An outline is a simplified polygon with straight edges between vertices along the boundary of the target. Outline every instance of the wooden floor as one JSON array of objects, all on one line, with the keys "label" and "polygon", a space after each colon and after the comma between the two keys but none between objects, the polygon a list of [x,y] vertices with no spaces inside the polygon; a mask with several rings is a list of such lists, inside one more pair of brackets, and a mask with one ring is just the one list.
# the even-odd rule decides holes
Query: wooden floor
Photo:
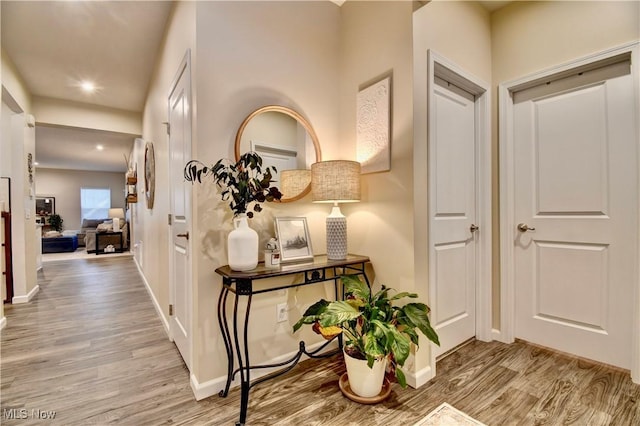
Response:
[{"label": "wooden floor", "polygon": [[[121,425],[232,425],[237,419],[240,393],[235,388],[228,398],[211,397],[199,402],[195,401],[189,385],[189,376],[174,345],[168,340],[131,258],[105,258],[48,263],[39,277],[40,291],[32,303],[27,305],[5,306],[8,325],[1,333],[1,424]],[[394,386],[390,398],[382,404],[371,406],[360,405],[343,398],[336,383],[343,370],[340,358],[306,361],[286,375],[252,389],[247,425],[412,425],[444,401],[489,425],[640,425],[640,386],[631,383],[629,373],[520,342],[513,344],[472,342],[438,363],[438,377],[418,390]],[[47,416],[55,411],[55,419],[46,421],[34,418]]]}]

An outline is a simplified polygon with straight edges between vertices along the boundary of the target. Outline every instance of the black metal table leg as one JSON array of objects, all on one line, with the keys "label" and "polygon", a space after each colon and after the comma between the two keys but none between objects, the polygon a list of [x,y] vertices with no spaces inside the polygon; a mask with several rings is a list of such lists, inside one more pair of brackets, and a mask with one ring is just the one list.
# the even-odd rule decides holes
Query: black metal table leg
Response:
[{"label": "black metal table leg", "polygon": [[[252,292],[251,288],[252,284],[250,280],[243,281],[238,281],[236,289],[237,291],[234,306],[234,336],[241,380],[241,394],[240,415],[238,425],[244,425],[246,421],[248,406],[250,383],[250,366],[248,342],[248,329],[249,319],[252,297]],[[239,343],[237,313],[239,295],[247,295],[247,302],[243,327],[243,332],[244,358]]]},{"label": "black metal table leg", "polygon": [[219,397],[225,397],[228,395],[232,379],[234,363],[234,358],[232,344],[226,312],[226,303],[229,290],[225,282],[222,287],[219,298],[218,305],[218,320],[221,330],[221,332],[225,346],[227,357],[227,363],[228,367],[227,378],[224,390],[219,391]]}]

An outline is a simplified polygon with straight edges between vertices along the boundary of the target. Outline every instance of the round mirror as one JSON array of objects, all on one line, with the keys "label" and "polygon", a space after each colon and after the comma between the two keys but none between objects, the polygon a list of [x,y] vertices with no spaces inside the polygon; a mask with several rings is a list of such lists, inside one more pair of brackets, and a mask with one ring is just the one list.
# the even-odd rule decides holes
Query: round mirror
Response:
[{"label": "round mirror", "polygon": [[309,193],[311,176],[310,171],[310,165],[321,160],[321,150],[316,134],[307,120],[294,110],[280,106],[271,105],[260,108],[250,114],[243,122],[238,131],[235,142],[236,162],[244,152],[254,151],[263,158],[263,166],[274,166],[278,172],[274,178],[283,196],[280,202],[289,202],[297,200]]}]

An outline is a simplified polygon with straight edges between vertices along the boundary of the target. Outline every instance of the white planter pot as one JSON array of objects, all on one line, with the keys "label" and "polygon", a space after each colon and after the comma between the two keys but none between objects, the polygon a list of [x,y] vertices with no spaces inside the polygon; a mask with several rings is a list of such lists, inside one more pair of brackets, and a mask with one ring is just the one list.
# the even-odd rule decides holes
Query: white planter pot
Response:
[{"label": "white planter pot", "polygon": [[246,271],[254,269],[258,263],[258,236],[257,232],[250,228],[248,224],[246,215],[242,214],[234,219],[234,229],[228,234],[228,261],[231,269],[237,271]]},{"label": "white planter pot", "polygon": [[356,395],[366,398],[371,398],[379,395],[382,389],[387,361],[386,357],[381,360],[376,360],[371,368],[368,367],[366,360],[362,360],[356,359],[344,352],[344,356],[350,388]]}]

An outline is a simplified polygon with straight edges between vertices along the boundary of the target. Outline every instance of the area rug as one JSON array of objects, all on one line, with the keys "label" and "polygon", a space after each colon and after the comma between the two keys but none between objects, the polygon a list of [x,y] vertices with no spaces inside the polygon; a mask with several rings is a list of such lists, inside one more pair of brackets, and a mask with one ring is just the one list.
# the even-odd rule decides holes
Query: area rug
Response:
[{"label": "area rug", "polygon": [[418,422],[413,425],[416,426],[487,426],[476,420],[446,403],[443,403]]}]

